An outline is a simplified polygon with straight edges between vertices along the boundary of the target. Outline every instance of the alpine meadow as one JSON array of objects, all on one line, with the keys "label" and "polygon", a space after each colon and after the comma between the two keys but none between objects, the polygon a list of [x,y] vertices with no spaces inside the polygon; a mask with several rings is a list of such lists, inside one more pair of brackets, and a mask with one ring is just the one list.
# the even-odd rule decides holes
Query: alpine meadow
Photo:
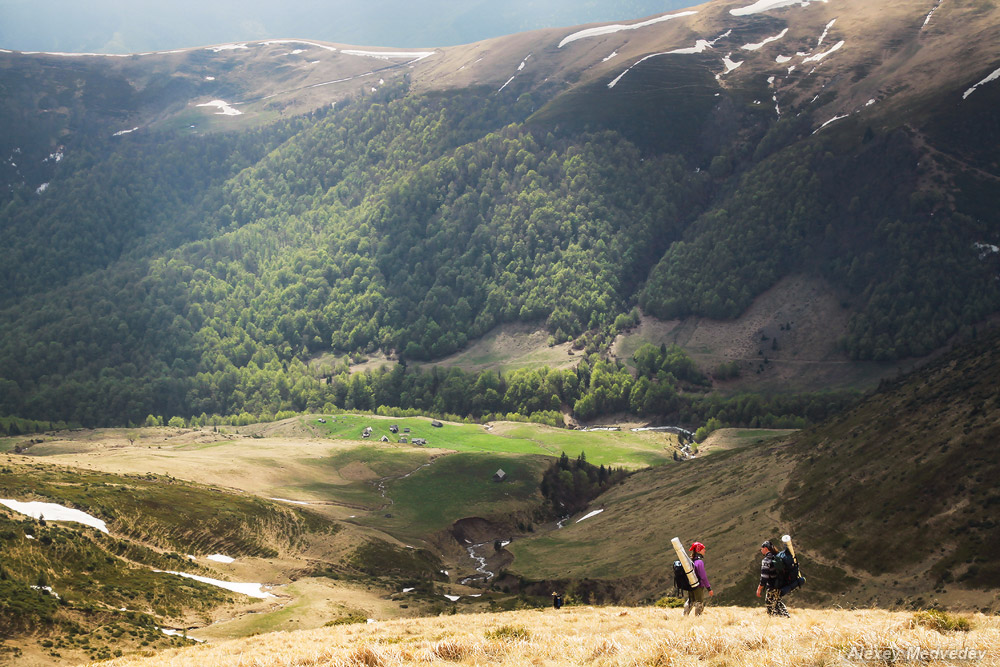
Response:
[{"label": "alpine meadow", "polygon": [[[406,48],[328,42],[307,34],[117,56],[0,50],[0,478],[0,665],[389,665],[427,663],[531,665],[705,665],[1000,664],[1000,327],[1000,1],[987,0],[713,0],[642,18],[628,12],[651,3],[616,2],[621,21],[534,30],[453,46]],[[444,35],[473,19],[436,2]]]}]

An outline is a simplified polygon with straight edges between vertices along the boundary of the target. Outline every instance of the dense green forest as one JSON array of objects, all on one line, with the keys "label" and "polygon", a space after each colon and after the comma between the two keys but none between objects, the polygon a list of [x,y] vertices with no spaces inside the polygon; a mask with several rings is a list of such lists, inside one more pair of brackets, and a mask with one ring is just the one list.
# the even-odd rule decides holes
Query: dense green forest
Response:
[{"label": "dense green forest", "polygon": [[[0,415],[94,425],[141,423],[149,416],[272,415],[282,411],[397,408],[461,415],[553,415],[568,408],[583,420],[617,412],[696,423],[713,416],[732,424],[799,425],[848,400],[757,398],[752,410],[704,393],[707,381],[677,350],[641,350],[634,373],[601,355],[611,337],[642,309],[655,316],[735,317],[762,291],[793,271],[824,276],[840,288],[855,315],[843,346],[857,359],[895,359],[929,352],[997,310],[996,254],[980,253],[975,242],[990,240],[987,222],[944,209],[940,198],[920,190],[911,146],[892,133],[856,139],[864,161],[815,139],[792,145],[802,128],[780,124],[762,140],[696,169],[683,155],[661,154],[597,127],[567,131],[531,119],[548,99],[539,91],[500,96],[478,88],[416,95],[400,85],[331,109],[250,132],[191,138],[153,132],[73,147],[45,192],[18,191],[0,208],[0,236],[8,260],[0,270]],[[409,370],[404,362],[433,359],[454,352],[502,322],[544,322],[555,343],[573,339],[589,354],[575,371],[533,370],[501,375]],[[367,353],[379,349],[398,355],[402,365],[357,376],[308,364],[320,352]]]}]

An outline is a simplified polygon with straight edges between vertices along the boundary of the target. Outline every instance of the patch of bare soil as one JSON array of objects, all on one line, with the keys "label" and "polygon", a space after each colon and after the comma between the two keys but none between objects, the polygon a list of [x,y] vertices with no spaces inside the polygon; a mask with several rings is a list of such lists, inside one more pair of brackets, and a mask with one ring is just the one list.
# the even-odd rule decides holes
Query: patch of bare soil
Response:
[{"label": "patch of bare soil", "polygon": [[339,469],[338,472],[345,480],[354,481],[368,481],[380,478],[368,465],[361,461],[354,461]]},{"label": "patch of bare soil", "polygon": [[643,316],[639,327],[618,337],[612,353],[626,360],[644,343],[679,345],[694,359],[704,373],[711,375],[722,363],[737,362],[740,367],[740,378],[716,383],[720,389],[740,390],[747,388],[785,390],[816,390],[869,386],[898,370],[896,365],[851,361],[838,345],[839,339],[846,334],[851,311],[843,306],[841,298],[829,284],[821,279],[790,275],[755,300],[739,319],[727,321],[696,318],[665,321]]},{"label": "patch of bare soil", "polygon": [[575,366],[579,357],[571,353],[571,343],[549,346],[548,342],[550,334],[538,323],[514,323],[499,326],[461,351],[432,363],[431,365],[454,367],[473,372],[496,368],[512,369],[521,367],[546,366],[553,368],[563,368]]}]

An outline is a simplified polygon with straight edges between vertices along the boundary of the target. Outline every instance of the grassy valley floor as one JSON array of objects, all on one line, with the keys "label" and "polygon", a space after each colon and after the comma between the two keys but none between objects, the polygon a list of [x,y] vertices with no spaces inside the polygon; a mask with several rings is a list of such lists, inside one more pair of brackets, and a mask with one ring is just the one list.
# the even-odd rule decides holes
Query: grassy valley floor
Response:
[{"label": "grassy valley floor", "polygon": [[101,663],[109,667],[270,666],[451,664],[542,665],[706,665],[744,667],[767,665],[799,666],[908,663],[928,665],[972,664],[993,665],[1000,663],[1000,618],[979,614],[960,617],[969,623],[968,631],[940,630],[930,626],[917,614],[879,610],[792,610],[792,619],[770,619],[761,608],[709,607],[701,618],[683,617],[680,609],[605,607],[578,607],[409,619],[267,634],[240,640],[162,651],[147,657],[128,657]]}]

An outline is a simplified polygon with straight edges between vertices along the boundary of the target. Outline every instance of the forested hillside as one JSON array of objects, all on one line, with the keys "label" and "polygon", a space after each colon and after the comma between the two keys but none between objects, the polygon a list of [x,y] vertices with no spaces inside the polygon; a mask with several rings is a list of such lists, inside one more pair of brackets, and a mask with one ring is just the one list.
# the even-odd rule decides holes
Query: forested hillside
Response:
[{"label": "forested hillside", "polygon": [[[6,260],[0,271],[0,415],[97,425],[247,412],[257,416],[327,407],[423,409],[459,415],[535,414],[552,423],[563,410],[585,420],[621,410],[653,419],[712,417],[745,400],[705,397],[710,381],[635,361],[609,358],[609,343],[643,313],[662,318],[734,318],[781,278],[797,274],[825,279],[852,317],[840,350],[857,361],[917,358],[977,333],[1000,308],[1000,226],[989,202],[995,189],[997,152],[973,140],[973,127],[989,133],[998,87],[982,86],[964,107],[954,105],[955,85],[929,84],[904,107],[888,105],[820,124],[801,98],[794,114],[774,115],[760,103],[771,56],[726,79],[712,73],[714,55],[655,53],[638,59],[611,82],[565,69],[584,38],[564,49],[542,35],[510,38],[519,50],[531,39],[561,76],[545,77],[545,59],[525,57],[505,84],[495,68],[474,85],[428,85],[426,70],[389,66],[397,76],[307,114],[280,120],[274,110],[228,132],[193,133],[176,118],[137,132],[106,136],[116,99],[137,115],[140,104],[203,85],[215,55],[186,54],[178,81],[148,77],[155,90],[131,91],[121,73],[102,79],[91,61],[82,94],[68,95],[69,76],[55,64],[51,80],[33,61],[30,95],[14,62],[4,75],[21,97],[4,101],[5,118],[46,98],[37,91],[49,81],[73,106],[47,141],[69,143],[43,170],[52,177],[43,187],[12,177],[0,211],[0,237]],[[553,344],[571,340],[585,361],[573,371],[534,370],[508,376],[417,371],[406,363],[440,359],[509,321],[547,328]],[[739,409],[740,423],[801,424],[843,398],[755,398],[760,410]],[[344,366],[312,363],[322,355],[360,355],[384,352],[401,365],[353,378]],[[267,78],[285,71],[263,48],[246,56],[253,76],[231,90],[270,89]],[[822,18],[802,11],[742,24],[732,43],[772,36],[785,18],[807,16],[812,31]],[[853,52],[855,82],[876,66]],[[472,63],[478,46],[438,61]],[[635,32],[633,48],[663,49]],[[813,98],[832,105],[843,88]],[[239,69],[241,54],[228,54],[224,67]],[[705,11],[711,29],[728,23]],[[31,132],[45,135],[46,123],[33,121]],[[804,88],[820,85],[798,72]]]}]

